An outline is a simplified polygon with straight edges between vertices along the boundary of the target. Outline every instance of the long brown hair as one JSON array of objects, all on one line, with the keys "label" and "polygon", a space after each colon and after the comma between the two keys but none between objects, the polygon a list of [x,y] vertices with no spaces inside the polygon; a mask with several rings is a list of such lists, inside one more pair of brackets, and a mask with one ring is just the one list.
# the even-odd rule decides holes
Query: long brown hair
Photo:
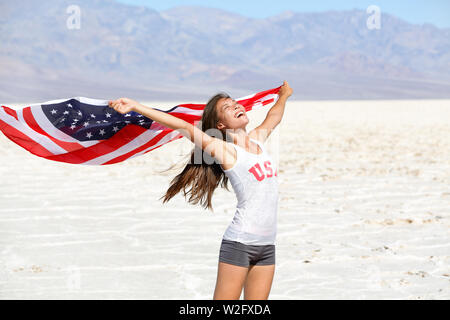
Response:
[{"label": "long brown hair", "polygon": [[[229,192],[228,185],[228,179],[219,165],[216,161],[204,161],[205,159],[211,159],[210,155],[204,152],[201,148],[195,146],[190,155],[190,159],[183,170],[170,182],[170,186],[163,197],[163,204],[167,202],[182,190],[186,199],[189,194],[188,202],[194,205],[200,203],[203,208],[213,210],[212,205],[212,197],[215,190],[218,186],[225,187]],[[201,122],[201,130],[206,133],[212,136],[208,133],[208,129],[217,129],[216,125],[218,121],[218,115],[216,107],[219,100],[223,98],[231,98],[228,94],[222,92],[217,94],[210,99],[206,105],[203,112]],[[226,134],[223,130],[221,136],[226,142]],[[201,163],[197,162],[200,157]]]}]

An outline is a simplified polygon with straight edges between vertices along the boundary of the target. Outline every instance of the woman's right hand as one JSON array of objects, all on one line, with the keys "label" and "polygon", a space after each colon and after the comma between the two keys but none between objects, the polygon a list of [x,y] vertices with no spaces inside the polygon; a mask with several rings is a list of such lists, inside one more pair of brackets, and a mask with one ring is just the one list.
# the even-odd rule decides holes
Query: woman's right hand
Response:
[{"label": "woman's right hand", "polygon": [[120,98],[120,99],[109,101],[109,106],[118,112],[122,114],[126,114],[130,112],[135,110],[135,108],[140,104],[136,101],[128,98]]}]

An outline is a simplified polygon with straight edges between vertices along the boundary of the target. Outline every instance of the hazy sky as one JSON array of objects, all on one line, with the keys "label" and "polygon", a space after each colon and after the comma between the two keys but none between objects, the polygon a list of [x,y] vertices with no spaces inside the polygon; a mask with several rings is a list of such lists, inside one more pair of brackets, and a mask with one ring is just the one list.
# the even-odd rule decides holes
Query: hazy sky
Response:
[{"label": "hazy sky", "polygon": [[206,1],[198,0],[166,0],[162,1],[144,0],[115,0],[123,3],[148,6],[159,11],[181,5],[198,5],[219,8],[229,11],[239,13],[245,16],[257,18],[263,18],[278,14],[284,11],[289,10],[301,12],[313,12],[331,10],[350,10],[354,8],[365,10],[369,5],[377,5],[381,10],[401,18],[411,23],[420,24],[428,22],[442,28],[450,28],[450,0],[370,0],[366,1],[362,0],[320,0],[310,1],[288,0],[229,0],[225,1],[211,0]]}]

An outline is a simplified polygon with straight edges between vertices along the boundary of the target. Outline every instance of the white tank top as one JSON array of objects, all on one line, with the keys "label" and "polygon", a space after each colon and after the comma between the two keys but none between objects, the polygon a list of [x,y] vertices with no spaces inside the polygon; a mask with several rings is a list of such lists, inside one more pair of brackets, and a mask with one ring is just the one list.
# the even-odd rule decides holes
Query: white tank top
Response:
[{"label": "white tank top", "polygon": [[248,152],[239,146],[231,143],[235,148],[237,153],[236,162],[232,168],[227,170],[222,169],[229,180],[236,194],[238,202],[233,220],[226,230],[223,237],[225,239],[239,242],[250,245],[270,245],[275,244],[277,225],[278,191],[277,170],[274,162],[265,149],[262,143],[253,139],[249,139],[258,144],[262,152],[259,155]]}]

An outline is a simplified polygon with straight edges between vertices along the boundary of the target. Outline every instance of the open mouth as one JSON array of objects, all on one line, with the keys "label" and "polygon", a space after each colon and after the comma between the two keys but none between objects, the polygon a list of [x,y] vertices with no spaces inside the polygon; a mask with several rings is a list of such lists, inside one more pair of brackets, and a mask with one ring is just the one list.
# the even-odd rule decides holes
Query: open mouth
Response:
[{"label": "open mouth", "polygon": [[237,118],[238,118],[244,115],[244,112],[242,111],[238,113],[234,116]]}]

